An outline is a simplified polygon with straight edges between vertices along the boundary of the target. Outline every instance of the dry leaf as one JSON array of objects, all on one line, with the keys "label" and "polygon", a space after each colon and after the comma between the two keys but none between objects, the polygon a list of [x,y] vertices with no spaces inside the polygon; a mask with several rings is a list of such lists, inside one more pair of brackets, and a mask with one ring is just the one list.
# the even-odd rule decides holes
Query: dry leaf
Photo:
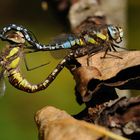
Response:
[{"label": "dry leaf", "polygon": [[46,107],[44,108],[36,114],[35,119],[37,123],[39,130],[39,134],[40,140],[98,140],[100,139],[105,140],[109,140],[110,138],[116,140],[127,140],[127,139],[108,131],[108,130],[102,127],[91,124],[83,121],[79,121],[75,119],[70,116],[65,112],[60,110],[53,107]]},{"label": "dry leaf", "polygon": [[88,56],[77,58],[78,63],[82,66],[75,69],[72,72],[76,81],[76,92],[80,93],[79,97],[80,96],[81,96],[83,101],[86,102],[90,101],[93,96],[97,94],[100,90],[107,94],[109,94],[109,90],[105,90],[109,88],[110,88],[110,92],[114,88],[125,89],[135,89],[139,90],[140,88],[140,60],[139,62],[140,56],[140,51],[125,51],[121,52],[108,52],[108,54],[105,58],[101,58],[104,56],[104,52],[98,53],[89,58],[89,67],[87,64]]}]

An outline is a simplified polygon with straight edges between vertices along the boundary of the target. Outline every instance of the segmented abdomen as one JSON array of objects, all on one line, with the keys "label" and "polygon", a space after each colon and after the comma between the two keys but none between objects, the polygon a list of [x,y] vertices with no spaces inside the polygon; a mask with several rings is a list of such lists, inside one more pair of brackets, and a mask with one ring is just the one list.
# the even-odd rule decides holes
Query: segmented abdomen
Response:
[{"label": "segmented abdomen", "polygon": [[29,93],[33,93],[47,88],[50,84],[56,77],[58,74],[63,68],[66,61],[66,59],[63,59],[57,66],[53,71],[44,81],[44,82],[37,84],[32,84],[25,79],[20,72],[20,69],[19,71],[18,67],[15,69],[11,69],[9,72],[8,78],[10,83],[15,87],[16,87],[16,88]]},{"label": "segmented abdomen", "polygon": [[38,88],[38,86],[37,85],[33,85],[26,80],[22,75],[18,69],[15,69],[10,72],[9,73],[8,77],[9,81],[12,85],[18,89],[22,90],[23,91],[31,93],[35,92]]},{"label": "segmented abdomen", "polygon": [[38,84],[32,84],[27,80],[23,77],[20,71],[20,67],[19,66],[21,58],[22,50],[19,49],[21,48],[16,47],[11,49],[3,60],[4,60],[4,62],[3,66],[5,66],[5,70],[7,71],[8,77],[9,82],[15,87],[16,87],[16,88],[29,93],[33,93],[47,88],[50,84],[56,77],[61,70],[63,69],[64,65],[69,57],[72,57],[70,56],[74,54],[71,54],[67,55],[56,67],[50,75],[42,82]]},{"label": "segmented abdomen", "polygon": [[41,84],[33,85],[25,79],[22,75],[20,71],[20,66],[19,68],[20,61],[22,57],[22,46],[18,47],[14,47],[10,46],[9,47],[5,52],[3,56],[3,62],[1,62],[7,73],[9,82],[15,87],[18,89],[22,90],[23,91],[32,93],[43,89],[46,88],[43,85],[45,82]]}]

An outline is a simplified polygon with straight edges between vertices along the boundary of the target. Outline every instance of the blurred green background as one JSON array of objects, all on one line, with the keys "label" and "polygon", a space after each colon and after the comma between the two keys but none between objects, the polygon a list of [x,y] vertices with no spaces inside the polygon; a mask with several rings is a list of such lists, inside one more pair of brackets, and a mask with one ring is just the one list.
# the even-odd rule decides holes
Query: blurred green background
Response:
[{"label": "blurred green background", "polygon": [[[18,90],[13,87],[8,83],[7,78],[5,78],[6,86],[7,86],[5,96],[0,99],[0,140],[7,140],[11,139],[18,140],[37,140],[37,129],[34,120],[34,115],[36,111],[47,105],[51,105],[61,109],[65,110],[71,114],[75,114],[79,112],[83,109],[84,105],[80,106],[76,103],[74,93],[74,86],[75,84],[72,76],[68,70],[64,69],[58,76],[54,82],[50,85],[48,89],[42,91],[35,94],[28,94],[24,92]],[[39,41],[43,43],[47,43],[55,36],[65,31],[68,27],[64,25],[63,21],[60,20],[50,6],[47,12],[43,11],[40,6],[40,0],[33,1],[33,0],[27,1],[29,0],[18,1],[20,0],[5,0],[0,2],[0,28],[10,23],[15,23],[23,25],[33,31],[37,37]],[[33,67],[51,61],[51,65],[50,63],[49,66],[42,67],[33,71],[27,72],[25,68],[24,63],[22,63],[22,72],[25,77],[30,81],[34,83],[38,83],[44,80],[46,77],[53,69],[60,60],[58,58],[57,60],[51,57],[50,53],[46,52],[38,52],[40,53],[35,53],[27,56],[28,63],[29,67]],[[139,48],[140,44],[139,40],[140,32],[139,28],[140,22],[139,16],[140,8],[140,4],[139,0],[128,0],[128,22],[127,20],[128,27],[128,43],[129,48]],[[3,42],[0,45],[3,46]]]}]

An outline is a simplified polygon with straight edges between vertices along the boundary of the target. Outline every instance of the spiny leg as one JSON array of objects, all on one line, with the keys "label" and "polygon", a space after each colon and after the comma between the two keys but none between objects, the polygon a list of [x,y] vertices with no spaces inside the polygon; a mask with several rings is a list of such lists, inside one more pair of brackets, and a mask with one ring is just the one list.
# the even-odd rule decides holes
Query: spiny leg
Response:
[{"label": "spiny leg", "polygon": [[91,53],[93,54],[88,54],[87,61],[87,66],[90,66],[90,61],[92,64],[92,60],[90,58],[97,53]]},{"label": "spiny leg", "polygon": [[111,43],[107,43],[105,46],[105,52],[103,56],[102,58],[101,56],[101,59],[105,58],[107,54],[108,55],[121,59],[123,59],[121,57],[113,55],[108,53],[108,51],[111,51],[111,47],[116,53],[117,51],[113,45],[111,44],[113,43],[109,44]]},{"label": "spiny leg", "polygon": [[107,53],[106,55],[107,55],[118,58],[118,59],[122,59],[124,58],[111,54]]},{"label": "spiny leg", "polygon": [[114,45],[111,45],[111,47],[113,50],[113,51],[117,52],[116,47],[115,49]]},{"label": "spiny leg", "polygon": [[[108,51],[112,48],[116,52],[118,51],[115,49],[115,47],[112,45],[112,43],[110,44],[110,46],[107,46],[106,50],[106,49],[103,57],[101,57],[101,59],[106,57],[106,55],[109,55],[121,59],[123,58],[112,54],[109,54]],[[108,45],[109,45],[109,44]]]},{"label": "spiny leg", "polygon": [[91,46],[93,47],[89,49],[87,55],[88,53],[87,64],[89,67],[89,62],[91,61],[90,58],[94,55],[95,55],[100,52],[103,51],[104,51],[105,47],[101,45],[102,46],[97,45],[93,45],[95,46]]},{"label": "spiny leg", "polygon": [[100,58],[102,59],[106,58],[106,54],[107,55],[121,59],[122,59],[124,58],[111,54],[109,54],[108,51],[105,51],[104,56]]},{"label": "spiny leg", "polygon": [[110,48],[111,47],[107,46],[104,53],[103,57],[101,57],[101,59],[105,58],[107,54],[110,49]]}]

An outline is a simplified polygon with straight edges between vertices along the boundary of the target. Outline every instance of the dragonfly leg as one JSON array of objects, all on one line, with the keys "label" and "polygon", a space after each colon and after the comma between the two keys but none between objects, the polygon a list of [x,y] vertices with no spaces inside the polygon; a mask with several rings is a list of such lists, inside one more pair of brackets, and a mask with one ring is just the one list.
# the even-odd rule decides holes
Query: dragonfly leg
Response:
[{"label": "dragonfly leg", "polygon": [[107,47],[104,53],[103,57],[101,57],[101,59],[106,57],[107,54],[110,49],[110,47]]},{"label": "dragonfly leg", "polygon": [[[112,54],[109,54],[108,52],[110,49],[110,47],[107,47],[105,51],[104,56],[100,58],[105,58],[107,54],[108,55],[121,59],[123,58]],[[118,51],[114,48],[115,47],[111,45],[111,48],[116,52]]]},{"label": "dragonfly leg", "polygon": [[114,45],[111,45],[111,47],[116,53],[117,51]]},{"label": "dragonfly leg", "polygon": [[92,59],[90,59],[92,56],[97,54],[99,52],[92,53],[94,52],[91,53],[90,51],[88,54],[87,62],[87,66],[90,66],[90,61],[92,64]]},{"label": "dragonfly leg", "polygon": [[123,58],[118,56],[107,53],[106,55],[109,55],[120,59],[124,59]]},{"label": "dragonfly leg", "polygon": [[90,59],[92,56],[96,54],[97,53],[90,53],[92,54],[88,54],[87,62],[87,66],[90,66],[91,62],[92,64],[92,59]]},{"label": "dragonfly leg", "polygon": [[92,64],[92,59],[89,59],[94,55],[95,55],[100,52],[104,50],[104,47],[102,46],[97,46],[97,47],[90,49],[88,52],[87,65],[89,66],[90,61]]}]

